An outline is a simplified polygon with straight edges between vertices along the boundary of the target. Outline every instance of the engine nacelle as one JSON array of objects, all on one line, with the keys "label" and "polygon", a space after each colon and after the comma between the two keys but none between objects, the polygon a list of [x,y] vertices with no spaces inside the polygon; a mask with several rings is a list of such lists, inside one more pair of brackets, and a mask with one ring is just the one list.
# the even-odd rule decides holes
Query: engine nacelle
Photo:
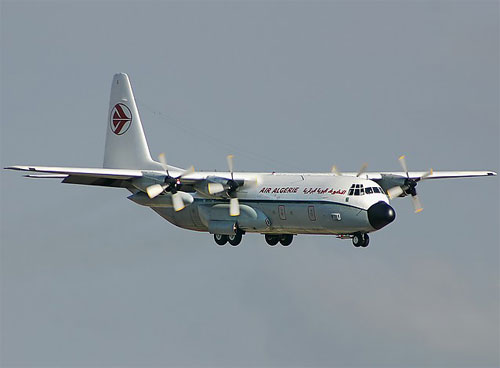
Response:
[{"label": "engine nacelle", "polygon": [[238,228],[242,230],[252,232],[267,231],[271,225],[270,219],[261,211],[244,204],[240,204],[240,214],[237,218],[229,216],[229,204],[227,203],[214,204],[216,205],[208,204],[199,206],[198,209],[201,221],[205,226],[210,227],[210,223],[215,222],[225,222],[230,223],[235,222],[236,219]]}]

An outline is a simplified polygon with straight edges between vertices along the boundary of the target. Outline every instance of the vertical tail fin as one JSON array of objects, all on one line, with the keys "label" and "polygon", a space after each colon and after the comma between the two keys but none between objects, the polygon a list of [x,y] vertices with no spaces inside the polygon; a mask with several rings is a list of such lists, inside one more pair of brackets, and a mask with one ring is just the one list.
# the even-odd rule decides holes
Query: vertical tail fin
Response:
[{"label": "vertical tail fin", "polygon": [[114,75],[111,89],[105,148],[103,167],[108,168],[133,169],[158,170],[163,170],[163,167],[158,163],[152,160],[134,97],[128,75],[123,73],[119,73]]}]

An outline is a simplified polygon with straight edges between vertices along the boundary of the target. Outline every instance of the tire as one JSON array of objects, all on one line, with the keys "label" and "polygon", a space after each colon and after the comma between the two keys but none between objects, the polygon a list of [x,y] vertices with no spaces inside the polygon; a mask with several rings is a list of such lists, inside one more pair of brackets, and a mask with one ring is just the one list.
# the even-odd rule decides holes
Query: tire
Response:
[{"label": "tire", "polygon": [[362,245],[363,241],[362,234],[360,233],[355,233],[352,238],[352,242],[355,248],[356,247],[360,247]]},{"label": "tire", "polygon": [[364,247],[368,247],[370,239],[368,234],[366,234],[368,233],[364,234],[364,240],[361,246]]},{"label": "tire", "polygon": [[235,235],[232,235],[228,236],[228,241],[231,245],[235,246],[239,245],[242,239],[242,233],[239,231],[237,231]]},{"label": "tire", "polygon": [[280,238],[278,235],[265,234],[265,239],[268,245],[273,246],[274,246],[279,242]]},{"label": "tire", "polygon": [[282,234],[280,241],[281,245],[285,246],[289,246],[292,243],[293,239],[293,235],[291,234],[284,234],[283,236]]},{"label": "tire", "polygon": [[221,246],[225,245],[228,241],[228,236],[226,235],[218,234],[214,234],[214,239],[216,243],[220,246]]}]

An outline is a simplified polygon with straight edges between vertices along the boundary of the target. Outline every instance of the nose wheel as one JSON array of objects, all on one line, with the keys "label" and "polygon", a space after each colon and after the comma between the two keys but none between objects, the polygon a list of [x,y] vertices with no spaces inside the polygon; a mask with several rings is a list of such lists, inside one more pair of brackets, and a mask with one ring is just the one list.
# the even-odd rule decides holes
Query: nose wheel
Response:
[{"label": "nose wheel", "polygon": [[355,248],[356,247],[367,247],[369,244],[369,237],[367,233],[362,233],[358,232],[358,233],[353,234],[352,238],[352,242]]}]

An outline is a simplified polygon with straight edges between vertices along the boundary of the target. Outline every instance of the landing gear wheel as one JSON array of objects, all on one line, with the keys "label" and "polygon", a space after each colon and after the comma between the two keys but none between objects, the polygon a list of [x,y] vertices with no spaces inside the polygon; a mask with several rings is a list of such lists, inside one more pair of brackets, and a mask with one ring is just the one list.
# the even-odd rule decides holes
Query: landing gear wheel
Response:
[{"label": "landing gear wheel", "polygon": [[354,234],[353,233],[352,242],[354,246],[355,247],[367,247],[369,243],[369,238],[368,234],[359,232]]},{"label": "landing gear wheel", "polygon": [[228,240],[228,236],[226,235],[218,234],[214,234],[214,239],[216,243],[220,246],[222,246],[226,244]]},{"label": "landing gear wheel", "polygon": [[369,236],[368,234],[364,234],[364,241],[362,245],[360,246],[364,247],[368,247],[369,243]]},{"label": "landing gear wheel", "polygon": [[273,246],[274,246],[280,241],[280,237],[276,235],[266,234],[265,235],[265,239],[268,245]]},{"label": "landing gear wheel", "polygon": [[355,248],[356,247],[360,247],[360,245],[362,242],[362,237],[361,233],[355,233],[352,238],[352,242]]},{"label": "landing gear wheel", "polygon": [[284,234],[283,236],[282,234],[280,241],[281,245],[285,246],[289,246],[292,243],[293,239],[293,235],[291,234]]},{"label": "landing gear wheel", "polygon": [[243,235],[241,231],[237,231],[235,235],[229,235],[228,237],[228,241],[231,245],[235,246],[239,245],[242,239],[242,235]]}]

